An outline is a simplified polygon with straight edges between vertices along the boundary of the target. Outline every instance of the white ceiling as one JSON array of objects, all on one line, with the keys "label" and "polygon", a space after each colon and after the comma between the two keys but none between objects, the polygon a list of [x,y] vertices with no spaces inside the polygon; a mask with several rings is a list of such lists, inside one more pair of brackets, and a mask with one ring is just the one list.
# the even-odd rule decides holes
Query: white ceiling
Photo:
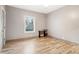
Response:
[{"label": "white ceiling", "polygon": [[64,7],[64,5],[53,5],[49,6],[37,5],[8,5],[10,6],[23,9],[33,11],[42,13],[46,14],[56,10],[62,7]]}]

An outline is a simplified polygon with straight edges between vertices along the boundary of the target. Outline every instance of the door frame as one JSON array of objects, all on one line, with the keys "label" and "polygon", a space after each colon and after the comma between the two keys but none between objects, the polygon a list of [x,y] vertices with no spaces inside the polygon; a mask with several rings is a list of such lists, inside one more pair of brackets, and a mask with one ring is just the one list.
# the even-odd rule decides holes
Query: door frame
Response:
[{"label": "door frame", "polygon": [[3,24],[2,34],[3,32],[2,37],[3,35],[2,40],[2,49],[5,45],[6,39],[6,15],[5,6],[1,6],[1,19],[3,19],[2,23],[3,21],[2,25]]}]

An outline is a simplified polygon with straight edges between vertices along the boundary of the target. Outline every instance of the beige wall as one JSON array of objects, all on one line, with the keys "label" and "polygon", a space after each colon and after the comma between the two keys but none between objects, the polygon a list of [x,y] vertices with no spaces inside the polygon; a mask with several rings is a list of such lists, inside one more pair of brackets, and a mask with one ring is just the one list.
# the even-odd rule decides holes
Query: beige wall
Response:
[{"label": "beige wall", "polygon": [[70,41],[79,43],[79,6],[65,6],[65,7],[57,10],[53,12],[48,14],[47,25],[48,31],[50,36],[53,36],[57,38],[68,40]]},{"label": "beige wall", "polygon": [[[20,9],[7,6],[7,23],[6,21],[7,25],[6,28],[7,26],[7,39],[26,38],[37,36],[38,36],[38,30],[43,30],[41,29],[47,28],[48,30],[48,34],[51,36],[53,36],[57,38],[68,40],[70,41],[79,43],[79,6],[66,6],[55,11],[50,13],[47,15],[39,13],[34,12]],[[35,33],[24,33],[24,16],[32,16],[36,17],[36,22],[35,25],[36,23],[36,28],[34,29],[36,29]]]},{"label": "beige wall", "polygon": [[[8,40],[11,39],[24,38],[26,38],[38,36],[38,31],[44,29],[45,29],[46,25],[45,27],[45,19],[46,15],[39,13],[25,10],[12,7],[8,6],[6,6],[7,15],[6,19],[7,17],[6,24],[6,32],[7,32],[6,36]],[[33,33],[24,33],[24,16],[32,16],[36,17],[35,22],[35,32]]]}]

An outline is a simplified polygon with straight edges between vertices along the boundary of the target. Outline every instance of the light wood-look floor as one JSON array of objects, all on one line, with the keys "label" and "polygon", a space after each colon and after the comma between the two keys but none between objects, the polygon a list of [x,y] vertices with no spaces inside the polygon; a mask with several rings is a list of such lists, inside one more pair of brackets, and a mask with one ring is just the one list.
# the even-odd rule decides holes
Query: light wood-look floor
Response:
[{"label": "light wood-look floor", "polygon": [[56,39],[47,37],[48,38],[43,38],[45,37],[41,38],[37,38],[31,39],[27,39],[13,40],[15,41],[11,40],[13,41],[8,41],[6,44],[6,45],[3,50],[2,53],[15,54],[31,54],[29,53],[34,54],[32,53],[37,54],[74,54],[79,53],[79,44],[77,44],[63,40]]}]

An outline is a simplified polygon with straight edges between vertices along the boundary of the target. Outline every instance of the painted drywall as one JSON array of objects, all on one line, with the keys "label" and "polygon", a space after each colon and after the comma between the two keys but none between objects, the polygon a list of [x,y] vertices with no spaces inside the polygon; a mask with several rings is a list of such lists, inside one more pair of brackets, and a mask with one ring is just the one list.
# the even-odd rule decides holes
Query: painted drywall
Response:
[{"label": "painted drywall", "polygon": [[71,6],[66,6],[55,11],[48,14],[47,23],[48,34],[51,36],[61,39],[69,40],[70,41],[79,43],[79,6],[75,6],[73,5]]},{"label": "painted drywall", "polygon": [[[6,13],[7,11],[6,18],[6,34],[7,40],[14,39],[22,38],[26,38],[38,36],[38,31],[41,30],[45,29],[46,26],[44,25],[46,25],[45,22],[46,17],[45,14],[43,14],[39,13],[26,10],[21,9],[8,6],[6,6]],[[31,33],[24,33],[24,16],[34,16],[35,18],[35,32]]]}]

